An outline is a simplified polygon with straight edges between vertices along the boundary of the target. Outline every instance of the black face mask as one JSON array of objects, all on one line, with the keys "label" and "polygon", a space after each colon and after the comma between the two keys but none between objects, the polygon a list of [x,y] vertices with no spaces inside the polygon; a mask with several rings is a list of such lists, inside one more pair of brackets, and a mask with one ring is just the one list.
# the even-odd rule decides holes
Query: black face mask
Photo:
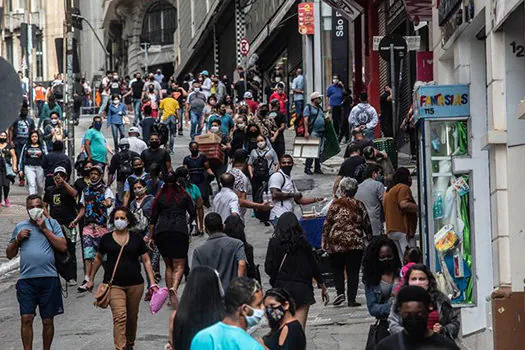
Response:
[{"label": "black face mask", "polygon": [[378,264],[379,270],[382,272],[389,272],[393,271],[394,259],[386,259],[388,260],[379,261]]},{"label": "black face mask", "polygon": [[133,168],[134,173],[137,175],[139,175],[143,173],[144,167],[135,167],[137,168]]},{"label": "black face mask", "polygon": [[198,155],[199,153],[199,151],[197,150],[190,150],[192,156],[194,156],[194,157]]},{"label": "black face mask", "polygon": [[6,138],[0,138],[0,143],[4,143],[8,141],[7,140]]},{"label": "black face mask", "polygon": [[160,141],[150,141],[150,146],[152,149],[156,149],[160,147]]},{"label": "black face mask", "polygon": [[427,324],[427,318],[423,316],[410,314],[406,317],[402,317],[402,323],[405,330],[408,335],[413,338],[424,338],[426,332]]},{"label": "black face mask", "polygon": [[281,169],[283,172],[285,174],[289,176],[290,176],[293,166],[282,166]]},{"label": "black face mask", "polygon": [[83,169],[83,175],[86,177],[90,175],[90,173],[91,169]]},{"label": "black face mask", "polygon": [[260,110],[260,116],[264,117],[267,116],[268,112],[268,110]]}]

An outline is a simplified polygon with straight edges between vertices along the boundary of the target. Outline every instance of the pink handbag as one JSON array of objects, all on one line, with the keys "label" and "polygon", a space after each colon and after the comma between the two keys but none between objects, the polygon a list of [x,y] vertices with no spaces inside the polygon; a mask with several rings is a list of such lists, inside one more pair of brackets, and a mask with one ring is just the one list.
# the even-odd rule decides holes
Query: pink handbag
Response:
[{"label": "pink handbag", "polygon": [[153,294],[151,298],[150,305],[150,310],[152,314],[156,314],[162,307],[166,301],[169,295],[169,292],[167,287],[163,287],[156,290]]}]

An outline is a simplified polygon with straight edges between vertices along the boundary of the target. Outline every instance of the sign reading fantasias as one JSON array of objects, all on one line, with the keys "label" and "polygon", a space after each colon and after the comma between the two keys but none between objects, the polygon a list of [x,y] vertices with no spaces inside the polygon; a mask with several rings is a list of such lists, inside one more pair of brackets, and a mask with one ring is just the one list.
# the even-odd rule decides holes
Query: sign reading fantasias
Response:
[{"label": "sign reading fantasias", "polygon": [[414,100],[415,109],[414,109],[416,118],[432,118],[455,117],[465,117],[470,115],[470,98],[468,85],[423,85],[418,88],[415,93]]}]

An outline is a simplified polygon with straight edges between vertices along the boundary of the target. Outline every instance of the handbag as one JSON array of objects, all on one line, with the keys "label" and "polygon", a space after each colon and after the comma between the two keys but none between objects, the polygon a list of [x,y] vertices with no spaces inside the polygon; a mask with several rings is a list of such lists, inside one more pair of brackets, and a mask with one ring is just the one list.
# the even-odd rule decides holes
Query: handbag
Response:
[{"label": "handbag", "polygon": [[127,245],[127,241],[121,248],[114,268],[112,274],[110,281],[107,283],[100,283],[95,294],[95,299],[94,304],[95,306],[103,309],[107,308],[110,302],[110,292],[114,277],[122,254],[125,246]]},{"label": "handbag", "polygon": [[369,331],[366,345],[365,350],[374,350],[379,343],[386,337],[390,334],[388,330],[388,324],[387,320],[377,320],[375,324],[371,325]]},{"label": "handbag", "polygon": [[3,157],[2,158],[5,163],[6,172],[6,176],[10,181],[14,181],[15,177],[16,179],[16,174],[14,173],[12,165]]}]

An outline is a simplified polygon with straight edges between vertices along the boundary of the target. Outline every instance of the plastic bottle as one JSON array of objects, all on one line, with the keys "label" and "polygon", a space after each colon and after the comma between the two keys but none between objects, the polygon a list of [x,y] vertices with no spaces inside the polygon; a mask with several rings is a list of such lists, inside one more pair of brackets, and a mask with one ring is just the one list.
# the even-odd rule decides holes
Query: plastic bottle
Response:
[{"label": "plastic bottle", "polygon": [[443,201],[441,193],[438,192],[435,200],[433,206],[433,217],[435,220],[444,218],[443,217]]}]

